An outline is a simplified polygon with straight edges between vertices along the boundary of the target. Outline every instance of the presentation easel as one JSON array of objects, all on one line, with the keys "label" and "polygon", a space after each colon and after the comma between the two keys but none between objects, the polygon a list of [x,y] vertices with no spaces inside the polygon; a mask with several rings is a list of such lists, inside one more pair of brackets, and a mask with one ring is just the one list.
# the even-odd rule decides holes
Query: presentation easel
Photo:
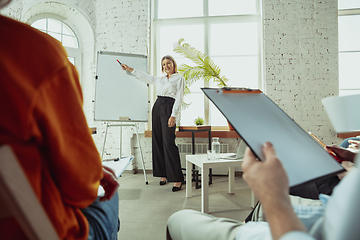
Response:
[{"label": "presentation easel", "polygon": [[111,127],[120,127],[120,141],[119,154],[120,154],[119,158],[123,157],[122,156],[122,127],[127,126],[131,126],[135,127],[136,131],[137,140],[138,142],[141,159],[145,182],[148,186],[148,182],[145,167],[143,156],[140,143],[138,132],[138,125],[137,123],[133,123],[125,122],[127,123],[122,122],[118,123],[113,123],[107,122],[106,124],[106,128],[104,140],[103,145],[101,158],[103,159],[103,155],[104,153],[107,135],[108,128]]}]

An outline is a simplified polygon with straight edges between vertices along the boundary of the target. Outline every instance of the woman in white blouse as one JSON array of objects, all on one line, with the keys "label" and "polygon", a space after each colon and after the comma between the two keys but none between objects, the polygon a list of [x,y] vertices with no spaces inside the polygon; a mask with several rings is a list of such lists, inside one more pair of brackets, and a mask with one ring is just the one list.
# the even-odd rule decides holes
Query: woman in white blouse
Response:
[{"label": "woman in white blouse", "polygon": [[143,72],[138,71],[124,64],[121,65],[123,69],[130,72],[140,80],[146,83],[155,84],[157,91],[157,99],[152,110],[152,143],[153,175],[156,177],[161,177],[160,185],[164,185],[168,182],[174,182],[174,185],[172,189],[173,192],[181,190],[181,188],[184,178],[182,173],[178,149],[175,143],[176,118],[179,116],[181,105],[183,101],[185,83],[183,77],[177,73],[177,64],[172,56],[167,55],[163,57],[161,61],[162,71],[166,75],[162,77],[155,77]]}]

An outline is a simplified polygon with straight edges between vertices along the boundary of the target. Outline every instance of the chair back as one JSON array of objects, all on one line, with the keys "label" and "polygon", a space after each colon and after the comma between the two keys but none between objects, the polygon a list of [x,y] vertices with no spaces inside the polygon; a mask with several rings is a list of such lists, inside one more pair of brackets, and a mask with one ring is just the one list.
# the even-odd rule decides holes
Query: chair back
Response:
[{"label": "chair back", "polygon": [[16,157],[10,146],[4,145],[0,147],[0,219],[7,217],[12,216],[16,219],[26,235],[31,240],[54,240],[59,238],[52,224],[45,211],[28,181],[26,175]]}]

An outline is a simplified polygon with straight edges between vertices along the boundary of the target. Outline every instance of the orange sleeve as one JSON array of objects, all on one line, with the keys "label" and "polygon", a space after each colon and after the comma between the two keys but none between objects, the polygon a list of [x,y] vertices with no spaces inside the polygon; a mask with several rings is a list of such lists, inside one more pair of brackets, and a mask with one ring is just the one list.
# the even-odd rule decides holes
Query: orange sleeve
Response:
[{"label": "orange sleeve", "polygon": [[99,154],[94,143],[89,131],[82,107],[83,100],[77,72],[71,63],[67,63],[63,68],[56,72],[54,72],[49,81],[45,81],[39,89],[34,102],[33,113],[34,120],[32,126],[34,126],[33,132],[39,132],[34,135],[39,137],[38,141],[44,145],[44,150],[48,156],[47,166],[62,196],[64,203],[76,207],[84,208],[91,204],[96,198],[100,180],[102,177],[102,166]]}]

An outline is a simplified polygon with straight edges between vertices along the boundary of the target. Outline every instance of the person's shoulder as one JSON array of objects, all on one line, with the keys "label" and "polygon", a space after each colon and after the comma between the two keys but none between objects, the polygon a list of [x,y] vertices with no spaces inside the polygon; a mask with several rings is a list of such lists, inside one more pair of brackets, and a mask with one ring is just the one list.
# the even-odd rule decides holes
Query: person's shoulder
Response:
[{"label": "person's shoulder", "polygon": [[176,73],[178,77],[181,82],[185,82],[185,77],[182,75],[184,74]]}]

